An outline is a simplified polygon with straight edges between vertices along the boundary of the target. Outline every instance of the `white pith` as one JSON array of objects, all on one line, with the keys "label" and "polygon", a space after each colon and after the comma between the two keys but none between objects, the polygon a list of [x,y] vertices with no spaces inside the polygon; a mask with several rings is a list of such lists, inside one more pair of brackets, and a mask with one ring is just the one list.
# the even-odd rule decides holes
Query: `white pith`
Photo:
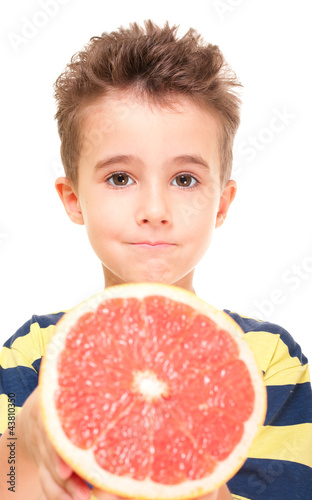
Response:
[{"label": "white pith", "polygon": [[[266,406],[266,393],[262,377],[247,342],[243,338],[243,333],[235,321],[222,311],[218,311],[191,293],[179,288],[166,285],[145,283],[141,284],[122,285],[109,288],[85,301],[62,317],[58,325],[56,333],[49,343],[45,357],[42,362],[40,372],[40,387],[41,407],[46,428],[52,442],[62,457],[71,464],[74,470],[88,481],[96,486],[126,497],[132,497],[140,499],[179,499],[194,498],[214,490],[221,484],[229,480],[241,466],[254,439],[257,431],[263,423]],[[220,463],[209,477],[198,480],[188,481],[181,484],[173,485],[165,485],[156,483],[150,480],[138,481],[129,477],[115,475],[101,469],[95,461],[92,449],[86,450],[81,450],[71,443],[65,435],[60,423],[53,399],[55,391],[58,387],[58,378],[57,363],[58,357],[64,346],[67,332],[76,322],[79,317],[86,312],[95,311],[100,303],[109,298],[120,297],[124,298],[135,297],[142,300],[145,296],[158,294],[184,303],[213,319],[216,323],[234,336],[239,348],[239,356],[247,365],[253,381],[256,396],[254,410],[250,418],[245,424],[245,431],[244,438],[236,447],[227,459]],[[157,397],[166,390],[162,382],[152,373],[138,372],[134,378],[134,383],[139,391],[147,397]]]},{"label": "white pith", "polygon": [[157,399],[161,396],[165,396],[168,392],[168,388],[166,383],[158,379],[155,373],[151,371],[138,371],[133,374],[133,390],[140,393],[146,401],[151,401]]}]

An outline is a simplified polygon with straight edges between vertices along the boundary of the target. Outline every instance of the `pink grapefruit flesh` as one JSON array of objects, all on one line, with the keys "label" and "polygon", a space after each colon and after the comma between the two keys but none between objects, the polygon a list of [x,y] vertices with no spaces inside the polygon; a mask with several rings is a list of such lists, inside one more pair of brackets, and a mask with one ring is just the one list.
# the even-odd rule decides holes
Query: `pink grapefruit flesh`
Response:
[{"label": "pink grapefruit flesh", "polygon": [[153,284],[132,284],[113,287],[89,299],[65,315],[60,321],[43,362],[40,374],[41,398],[44,421],[51,439],[59,453],[83,477],[98,487],[125,496],[150,499],[191,498],[211,491],[229,479],[242,464],[265,415],[265,393],[262,377],[237,324],[223,312],[216,310],[188,292],[172,286]]}]

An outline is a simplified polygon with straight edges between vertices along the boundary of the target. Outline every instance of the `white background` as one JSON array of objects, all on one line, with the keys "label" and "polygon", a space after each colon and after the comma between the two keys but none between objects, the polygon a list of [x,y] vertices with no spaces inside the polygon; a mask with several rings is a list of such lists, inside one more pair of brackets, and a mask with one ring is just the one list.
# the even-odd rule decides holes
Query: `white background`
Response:
[{"label": "white background", "polygon": [[[311,45],[310,0],[212,0],[187,2],[163,1],[38,0],[18,0],[1,7],[1,22],[3,54],[1,58],[1,127],[2,131],[0,200],[1,206],[0,226],[1,292],[0,339],[2,343],[33,314],[46,314],[71,307],[103,287],[101,267],[88,242],[84,227],[72,224],[67,217],[55,190],[54,181],[61,172],[52,85],[71,57],[94,35],[149,18],[159,23],[180,24],[181,34],[191,27],[198,30],[206,40],[218,45],[244,85],[242,123],[236,142],[234,177],[238,183],[238,193],[225,224],[216,231],[213,243],[196,274],[195,289],[197,294],[218,308],[225,308],[278,323],[289,331],[310,358],[312,354],[311,327],[312,255],[311,220],[312,205],[311,186]],[[44,14],[43,4],[54,3],[53,14]],[[284,120],[271,121],[279,114],[283,114]],[[269,130],[273,123],[280,125],[278,130]],[[246,145],[256,137],[257,146]]]}]

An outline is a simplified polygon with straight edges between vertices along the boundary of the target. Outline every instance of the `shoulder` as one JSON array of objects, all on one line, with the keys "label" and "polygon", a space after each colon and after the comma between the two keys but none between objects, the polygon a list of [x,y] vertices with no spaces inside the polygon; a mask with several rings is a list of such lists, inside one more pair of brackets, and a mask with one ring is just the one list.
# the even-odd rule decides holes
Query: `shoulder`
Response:
[{"label": "shoulder", "polygon": [[17,343],[21,343],[25,337],[35,331],[41,330],[45,330],[56,325],[60,318],[64,315],[65,311],[64,311],[54,313],[45,315],[33,315],[30,320],[26,321],[4,344],[4,347],[9,348],[14,347]]},{"label": "shoulder", "polygon": [[61,311],[55,313],[44,315],[34,315],[17,330],[4,344],[0,353],[0,367],[3,369],[11,369],[15,367],[27,367],[38,371],[41,359],[45,352],[46,346],[55,331],[55,326],[66,311]]},{"label": "shoulder", "polygon": [[260,367],[264,373],[267,379],[272,375],[278,371],[282,371],[285,378],[285,384],[287,379],[287,370],[292,368],[292,374],[297,368],[298,375],[303,373],[307,367],[308,361],[306,357],[303,353],[300,346],[289,332],[280,325],[266,321],[262,321],[243,316],[235,312],[228,310],[224,310],[241,328],[245,334],[245,338],[253,352]]}]

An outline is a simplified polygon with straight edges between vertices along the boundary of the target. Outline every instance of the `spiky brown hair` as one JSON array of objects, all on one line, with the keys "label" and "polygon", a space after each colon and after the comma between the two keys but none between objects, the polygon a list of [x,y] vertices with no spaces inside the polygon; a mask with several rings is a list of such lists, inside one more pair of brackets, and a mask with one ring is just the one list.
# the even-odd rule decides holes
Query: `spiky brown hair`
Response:
[{"label": "spiky brown hair", "polygon": [[98,37],[93,37],[80,53],[75,54],[55,83],[55,96],[57,104],[56,116],[61,143],[61,156],[66,175],[75,185],[78,178],[78,162],[82,143],[81,126],[86,109],[98,99],[120,90],[132,91],[158,105],[167,106],[180,96],[186,97],[207,108],[217,117],[220,127],[220,159],[221,167],[220,178],[222,185],[231,177],[233,141],[240,122],[240,98],[236,89],[241,86],[234,73],[227,64],[218,46],[204,42],[201,36],[192,27],[180,39],[177,34],[179,26],[169,26],[168,22],[161,28],[150,20],[146,20],[144,28],[135,23],[130,24],[129,28],[122,27],[110,33],[104,33]]}]

